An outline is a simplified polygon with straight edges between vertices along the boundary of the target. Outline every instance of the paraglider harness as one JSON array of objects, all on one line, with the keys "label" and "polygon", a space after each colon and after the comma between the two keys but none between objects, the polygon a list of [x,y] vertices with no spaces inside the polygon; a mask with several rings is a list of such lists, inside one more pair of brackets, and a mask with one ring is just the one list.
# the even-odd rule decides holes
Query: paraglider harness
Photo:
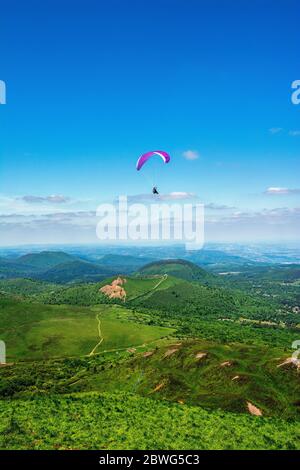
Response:
[{"label": "paraglider harness", "polygon": [[152,193],[155,195],[159,195],[159,193],[156,186],[154,186],[152,190]]}]

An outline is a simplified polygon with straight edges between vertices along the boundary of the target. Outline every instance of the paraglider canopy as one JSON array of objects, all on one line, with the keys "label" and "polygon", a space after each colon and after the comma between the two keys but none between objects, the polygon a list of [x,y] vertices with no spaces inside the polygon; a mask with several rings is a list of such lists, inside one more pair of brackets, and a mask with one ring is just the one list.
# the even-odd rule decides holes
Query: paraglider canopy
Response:
[{"label": "paraglider canopy", "polygon": [[136,165],[136,169],[139,171],[148,160],[154,156],[157,155],[162,158],[163,162],[165,163],[169,163],[170,159],[170,155],[166,152],[158,150],[156,151],[150,151],[140,156],[138,160]]}]

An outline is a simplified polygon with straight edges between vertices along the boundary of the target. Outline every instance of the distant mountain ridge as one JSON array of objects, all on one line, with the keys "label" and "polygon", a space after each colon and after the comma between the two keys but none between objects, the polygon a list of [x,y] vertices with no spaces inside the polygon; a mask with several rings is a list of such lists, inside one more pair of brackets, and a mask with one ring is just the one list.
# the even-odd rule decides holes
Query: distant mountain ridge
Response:
[{"label": "distant mountain ridge", "polygon": [[40,279],[45,281],[57,283],[80,282],[86,282],[99,281],[104,279],[116,273],[112,270],[107,267],[81,260],[75,259],[69,262],[59,264],[46,271],[36,276]]},{"label": "distant mountain ridge", "polygon": [[41,280],[54,283],[85,282],[98,281],[118,273],[117,269],[112,268],[93,262],[86,261],[77,257],[61,251],[43,251],[39,253],[30,253],[15,259],[0,259],[0,279],[7,279],[24,278]]},{"label": "distant mountain ridge", "polygon": [[230,265],[233,267],[237,267],[250,265],[254,265],[257,263],[252,260],[248,258],[237,255],[232,253],[228,253],[224,251],[207,249],[203,249],[195,252],[191,252],[187,254],[184,258],[198,265],[210,267],[208,268],[213,269],[215,268],[220,269],[225,265],[227,266]]},{"label": "distant mountain ridge", "polygon": [[34,267],[40,269],[46,270],[51,268],[62,263],[70,262],[76,260],[76,257],[61,251],[43,251],[39,253],[30,253],[22,256],[16,260],[17,264],[23,264]]},{"label": "distant mountain ridge", "polygon": [[141,257],[129,255],[107,254],[99,259],[98,264],[101,264],[103,266],[109,266],[110,268],[114,267],[113,268],[123,274],[133,273],[145,265],[155,261],[155,258],[145,257]]},{"label": "distant mountain ridge", "polygon": [[38,253],[29,253],[13,259],[0,258],[0,279],[28,278],[35,279],[39,279],[50,282],[66,283],[75,281],[78,282],[85,282],[98,281],[111,276],[119,274],[130,274],[135,272],[142,266],[154,260],[153,258],[113,254],[108,254],[97,260],[92,260],[86,259],[60,251],[43,251]]}]

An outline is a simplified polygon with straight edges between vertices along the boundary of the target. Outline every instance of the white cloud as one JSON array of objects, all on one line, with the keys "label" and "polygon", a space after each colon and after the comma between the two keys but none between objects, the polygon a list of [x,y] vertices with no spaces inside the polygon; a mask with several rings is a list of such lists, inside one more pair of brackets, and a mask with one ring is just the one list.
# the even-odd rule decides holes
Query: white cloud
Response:
[{"label": "white cloud", "polygon": [[70,198],[62,195],[57,195],[53,194],[55,195],[44,196],[40,196],[26,195],[20,198],[21,199],[25,202],[28,203],[43,203],[45,202],[59,204],[69,202]]},{"label": "white cloud", "polygon": [[161,195],[159,196],[161,200],[179,200],[194,199],[198,197],[193,193],[185,192],[184,192],[170,192],[172,193]]},{"label": "white cloud", "polygon": [[[270,128],[269,131],[270,134],[275,135],[284,132],[284,129],[279,127],[272,127],[274,128]],[[300,136],[300,130],[289,130],[291,131],[287,131],[289,136]]]},{"label": "white cloud", "polygon": [[290,132],[289,130],[289,135],[292,136],[300,136],[300,130],[291,130]]},{"label": "white cloud", "polygon": [[190,160],[190,161],[198,159],[199,157],[200,156],[198,151],[196,150],[185,150],[182,155],[186,160]]},{"label": "white cloud", "polygon": [[274,128],[270,128],[269,131],[270,133],[274,135],[282,132],[283,130],[283,128],[279,127],[272,127]]},{"label": "white cloud", "polygon": [[[96,236],[96,225],[99,219],[94,211],[74,211],[72,212],[60,212],[44,214],[25,214],[12,213],[0,216],[0,245],[7,245],[33,243],[70,243],[99,242]],[[205,221],[207,240],[225,240],[229,241],[279,239],[293,239],[297,240],[300,229],[300,207],[291,208],[280,207],[273,209],[263,209],[259,211],[235,211],[231,213],[226,212],[221,214],[217,212],[206,214]]]},{"label": "white cloud", "polygon": [[206,209],[215,210],[221,210],[219,211],[226,210],[232,210],[236,208],[232,206],[223,205],[221,204],[209,203],[204,205]]},{"label": "white cloud", "polygon": [[15,213],[0,215],[0,245],[14,245],[30,243],[71,243],[95,242],[97,241],[95,228],[98,220],[94,211],[80,211],[76,212],[62,212],[43,214],[26,214],[26,215]]},{"label": "white cloud", "polygon": [[67,209],[77,211],[82,210],[93,209],[97,203],[87,199],[78,200],[59,194],[55,194],[47,196],[27,195],[20,196],[16,195],[8,196],[0,193],[0,214],[18,213],[21,214],[47,214],[51,212],[65,211]]},{"label": "white cloud", "polygon": [[292,208],[280,207],[282,208],[267,209],[263,209],[259,211],[240,211],[233,214],[220,220],[224,222],[230,222],[241,223],[246,221],[250,221],[254,224],[265,223],[273,224],[274,223],[281,225],[290,222],[300,222],[300,207]]},{"label": "white cloud", "polygon": [[[179,200],[196,199],[197,197],[198,196],[193,193],[187,192],[182,192],[176,191],[178,192],[174,192],[163,194],[155,195],[148,193],[144,194],[128,195],[127,198],[127,202],[130,203],[136,203],[153,202],[153,203],[164,200]],[[119,201],[115,200],[115,204]]]},{"label": "white cloud", "polygon": [[265,194],[272,195],[281,195],[296,194],[300,194],[300,189],[296,188],[297,189],[291,189],[283,187],[269,187],[265,192]]}]

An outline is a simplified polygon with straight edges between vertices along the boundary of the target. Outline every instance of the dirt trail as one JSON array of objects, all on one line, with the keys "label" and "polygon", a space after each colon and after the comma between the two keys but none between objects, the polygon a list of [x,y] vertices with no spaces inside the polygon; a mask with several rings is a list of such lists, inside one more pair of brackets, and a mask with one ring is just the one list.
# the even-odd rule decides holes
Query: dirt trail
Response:
[{"label": "dirt trail", "polygon": [[101,322],[99,314],[97,314],[96,317],[98,324],[98,329],[99,341],[93,349],[88,355],[91,356],[93,356],[98,347],[101,345],[104,339],[102,335],[101,328]]},{"label": "dirt trail", "polygon": [[158,287],[159,287],[160,284],[168,278],[168,275],[166,274],[164,274],[158,283],[153,287],[152,291],[156,289]]},{"label": "dirt trail", "polygon": [[[104,350],[102,350],[101,352],[97,352],[93,354],[97,355],[106,353],[117,352],[127,351],[129,346],[121,348],[115,348]],[[142,347],[145,347],[158,342],[165,338],[163,337],[152,340],[148,342],[145,342],[139,345],[135,345],[134,347],[136,350]]]},{"label": "dirt trail", "polygon": [[168,276],[167,274],[164,274],[156,285],[150,290],[141,294],[137,295],[137,296],[130,299],[128,300],[131,301],[132,301],[145,296],[149,294],[158,288],[161,284],[163,282],[166,280],[167,280]]}]

